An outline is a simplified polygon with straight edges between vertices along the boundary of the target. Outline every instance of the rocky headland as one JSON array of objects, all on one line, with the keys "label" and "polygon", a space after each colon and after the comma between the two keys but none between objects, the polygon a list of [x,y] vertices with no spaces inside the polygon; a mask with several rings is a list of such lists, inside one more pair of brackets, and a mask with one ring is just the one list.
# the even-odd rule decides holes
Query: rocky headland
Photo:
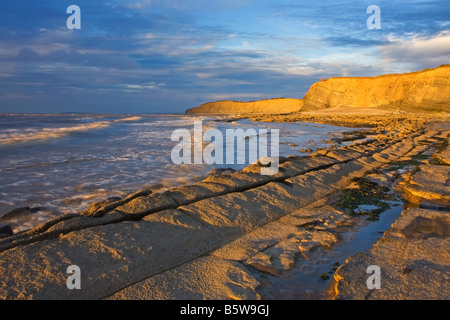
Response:
[{"label": "rocky headland", "polygon": [[297,112],[301,110],[303,105],[303,99],[294,99],[279,98],[275,99],[255,101],[248,102],[228,101],[221,101],[206,103],[196,108],[186,110],[187,114],[248,114],[254,113],[263,114],[273,114]]},{"label": "rocky headland", "polygon": [[247,102],[222,101],[206,103],[196,108],[188,109],[185,113],[192,114],[216,113],[237,114],[247,114],[252,113],[275,114],[317,110],[332,108],[350,108],[361,109],[370,108],[380,110],[397,110],[423,112],[448,112],[450,97],[450,65],[443,65],[437,68],[402,74],[392,74],[373,77],[336,77],[322,80],[313,84],[302,99],[276,99]]}]

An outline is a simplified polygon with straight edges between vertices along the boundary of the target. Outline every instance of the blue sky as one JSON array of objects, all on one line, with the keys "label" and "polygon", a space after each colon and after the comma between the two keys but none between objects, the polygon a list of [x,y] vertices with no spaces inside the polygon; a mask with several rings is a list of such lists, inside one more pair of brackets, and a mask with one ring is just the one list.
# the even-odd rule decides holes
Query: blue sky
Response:
[{"label": "blue sky", "polygon": [[[166,1],[158,0],[38,0],[1,1],[0,8],[0,112],[37,112],[178,113],[206,102],[226,99],[246,101],[280,97],[302,98],[312,83],[333,76],[374,76],[382,74],[414,71],[450,63],[450,0],[379,1],[349,0],[342,1],[234,0],[221,1],[213,0]],[[71,5],[78,5],[81,9],[81,30],[68,30],[66,8]],[[365,24],[370,15],[366,11],[369,5],[378,5],[381,10],[381,30],[369,30]]]}]

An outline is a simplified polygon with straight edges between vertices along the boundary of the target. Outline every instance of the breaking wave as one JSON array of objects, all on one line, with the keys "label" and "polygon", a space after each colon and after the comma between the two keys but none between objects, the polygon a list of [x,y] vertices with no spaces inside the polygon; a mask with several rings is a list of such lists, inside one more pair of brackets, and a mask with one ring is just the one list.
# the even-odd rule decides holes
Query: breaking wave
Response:
[{"label": "breaking wave", "polygon": [[26,132],[19,132],[16,130],[7,131],[1,134],[0,135],[0,145],[7,145],[15,143],[27,142],[37,140],[43,140],[59,138],[64,137],[70,134],[78,132],[83,132],[95,129],[99,129],[108,127],[114,123],[130,121],[136,121],[142,118],[138,116],[128,117],[128,118],[105,121],[100,121],[68,127],[53,128],[31,129],[25,129]]}]

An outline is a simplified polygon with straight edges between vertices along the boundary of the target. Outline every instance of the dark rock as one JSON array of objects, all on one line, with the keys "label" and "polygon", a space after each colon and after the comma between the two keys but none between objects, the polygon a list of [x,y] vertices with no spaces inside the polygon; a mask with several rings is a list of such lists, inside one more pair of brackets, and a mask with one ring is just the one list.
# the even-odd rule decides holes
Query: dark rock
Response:
[{"label": "dark rock", "polygon": [[20,208],[16,208],[0,217],[0,221],[3,221],[16,218],[32,213],[30,210],[30,207],[22,207]]},{"label": "dark rock", "polygon": [[0,224],[0,238],[11,236],[14,234],[14,233],[10,225],[8,224]]},{"label": "dark rock", "polygon": [[228,167],[230,168],[218,168],[211,170],[208,174],[208,176],[218,175],[225,174],[230,174],[236,172],[236,170],[232,168]]},{"label": "dark rock", "polygon": [[43,207],[32,207],[34,208],[30,208],[29,210],[31,213],[35,213],[39,211],[49,210],[47,209],[49,208]]},{"label": "dark rock", "polygon": [[329,280],[330,278],[330,276],[329,275],[325,273],[321,273],[320,278],[323,280]]},{"label": "dark rock", "polygon": [[26,207],[19,207],[21,208],[16,208],[0,217],[0,221],[8,221],[14,219],[23,218],[24,216],[31,215],[38,212],[43,210],[47,210],[47,208],[43,207],[32,207],[34,208]]},{"label": "dark rock", "polygon": [[114,197],[108,197],[107,200],[109,202],[114,202],[119,201],[123,198],[112,196]]}]

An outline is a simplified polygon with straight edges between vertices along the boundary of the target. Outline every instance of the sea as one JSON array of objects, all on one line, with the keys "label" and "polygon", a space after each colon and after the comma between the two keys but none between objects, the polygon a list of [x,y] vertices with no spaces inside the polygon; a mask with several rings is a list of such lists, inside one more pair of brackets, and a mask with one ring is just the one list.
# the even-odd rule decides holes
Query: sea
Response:
[{"label": "sea", "polygon": [[[218,129],[223,132],[228,129],[279,129],[279,156],[306,155],[305,149],[314,150],[328,146],[331,140],[340,136],[342,132],[356,129],[313,123],[291,123],[253,122],[248,119],[233,120],[225,116],[215,116],[172,114],[0,114],[0,223],[8,223],[16,233],[32,228],[58,215],[83,211],[92,203],[115,197],[123,197],[140,189],[149,188],[158,192],[174,187],[194,183],[201,180],[213,170],[224,169],[239,170],[250,164],[175,164],[171,157],[172,151],[179,142],[171,139],[173,132],[178,129],[193,130],[195,121],[202,121],[203,130]],[[4,215],[16,209],[31,214],[19,214],[16,218],[2,219]]]}]

